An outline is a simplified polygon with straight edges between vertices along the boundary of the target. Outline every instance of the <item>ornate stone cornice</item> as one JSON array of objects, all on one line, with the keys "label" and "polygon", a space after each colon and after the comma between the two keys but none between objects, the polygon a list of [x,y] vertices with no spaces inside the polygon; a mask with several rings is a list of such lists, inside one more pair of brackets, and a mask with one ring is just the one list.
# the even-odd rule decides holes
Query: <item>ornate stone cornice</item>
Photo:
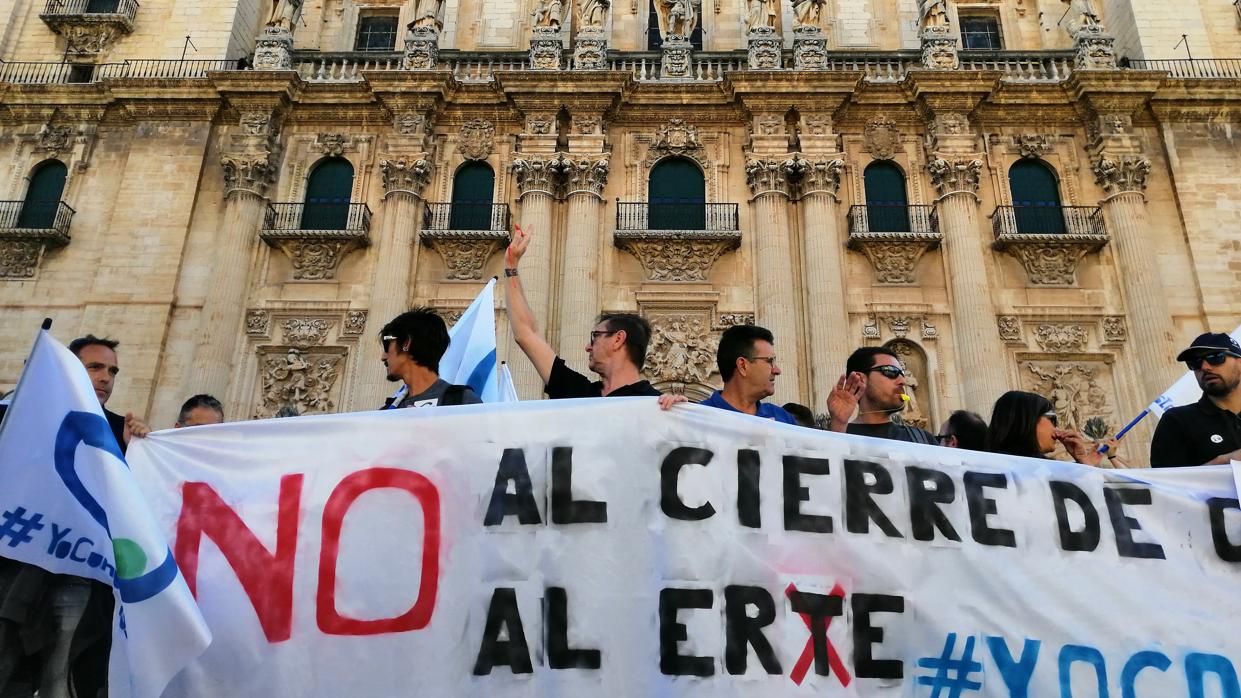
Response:
[{"label": "ornate stone cornice", "polygon": [[562,160],[562,166],[565,177],[565,195],[570,196],[577,193],[587,193],[602,199],[602,190],[606,184],[609,170],[609,161],[607,155],[579,155],[567,154]]},{"label": "ornate stone cornice", "polygon": [[286,230],[277,231],[264,228],[260,233],[260,238],[270,246],[282,250],[290,259],[293,279],[301,281],[333,280],[340,263],[346,255],[358,248],[369,246],[370,242],[368,230],[364,228],[351,230]]},{"label": "ornate stone cornice", "polygon": [[449,231],[425,230],[420,233],[421,241],[436,250],[443,260],[446,268],[445,278],[449,280],[474,281],[481,279],[487,261],[500,247],[508,243],[510,237],[506,231],[469,231],[455,230]]},{"label": "ornate stone cornice", "polygon": [[559,178],[565,165],[563,153],[539,154],[515,153],[512,162],[512,169],[516,177],[519,199],[530,193],[538,192],[552,196],[556,196]]},{"label": "ornate stone cornice", "polygon": [[657,230],[625,231],[619,230],[614,233],[614,244],[635,256],[643,266],[647,281],[666,282],[706,282],[716,260],[724,253],[740,246],[741,231],[697,231]]},{"label": "ornate stone cornice", "polygon": [[798,152],[791,156],[789,169],[797,184],[801,196],[818,193],[825,193],[833,197],[837,197],[845,166],[843,159],[837,158],[824,158],[808,159]]},{"label": "ornate stone cornice", "polygon": [[1110,240],[1107,234],[1036,234],[1000,233],[992,245],[994,249],[1006,252],[1018,260],[1026,271],[1031,283],[1038,286],[1070,286],[1076,284],[1076,269],[1081,259],[1088,253],[1100,250]]},{"label": "ornate stone cornice", "polygon": [[927,163],[927,170],[931,176],[932,184],[939,191],[941,196],[946,196],[957,193],[967,193],[975,196],[979,187],[982,164],[982,160],[974,157],[945,156],[941,155],[933,158]]},{"label": "ornate stone cornice", "polygon": [[767,194],[778,194],[786,197],[790,196],[789,176],[794,168],[794,160],[788,159],[748,157],[746,163],[745,170],[747,183],[754,198]]},{"label": "ornate stone cornice", "polygon": [[420,198],[423,190],[429,182],[433,168],[432,164],[426,159],[425,154],[411,155],[395,155],[389,154],[381,157],[379,165],[386,197],[398,193],[407,193]]},{"label": "ornate stone cornice", "polygon": [[871,263],[875,270],[877,282],[881,284],[912,284],[916,282],[916,263],[929,250],[939,246],[943,239],[943,234],[936,232],[909,232],[893,233],[871,232],[856,232],[850,234],[846,245],[851,249],[861,251]]},{"label": "ornate stone cornice", "polygon": [[1132,192],[1143,192],[1146,187],[1146,181],[1152,167],[1151,161],[1139,154],[1114,155],[1102,151],[1093,161],[1092,168],[1097,183],[1110,195]]}]

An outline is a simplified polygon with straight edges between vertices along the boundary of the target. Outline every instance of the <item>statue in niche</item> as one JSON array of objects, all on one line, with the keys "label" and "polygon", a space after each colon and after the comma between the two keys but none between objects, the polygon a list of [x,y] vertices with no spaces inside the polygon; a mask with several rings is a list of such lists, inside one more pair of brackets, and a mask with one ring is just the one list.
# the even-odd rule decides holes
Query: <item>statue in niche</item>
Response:
[{"label": "statue in niche", "polygon": [[580,11],[580,19],[579,28],[585,28],[591,27],[598,28],[603,28],[606,21],[610,0],[581,0],[579,7]]},{"label": "statue in niche", "polygon": [[439,29],[442,25],[440,18],[440,13],[442,0],[416,0],[415,9],[413,15],[413,20],[409,23],[410,28],[430,26]]},{"label": "statue in niche", "polygon": [[532,14],[535,27],[544,27],[556,29],[560,29],[563,13],[563,6],[561,0],[540,0]]},{"label": "statue in niche", "polygon": [[266,27],[281,28],[292,32],[301,12],[302,0],[275,0],[271,14],[266,23]]},{"label": "statue in niche", "polygon": [[923,28],[948,26],[948,21],[946,4],[945,0],[919,0],[920,16],[920,26]]},{"label": "statue in niche", "polygon": [[1083,26],[1091,26],[1100,24],[1100,18],[1094,11],[1090,0],[1068,0],[1070,5],[1068,13],[1070,20],[1070,27],[1077,28]]},{"label": "statue in niche", "polygon": [[792,6],[794,15],[795,27],[800,27],[804,26],[817,28],[821,30],[826,28],[826,0],[793,0]]},{"label": "statue in niche", "polygon": [[661,35],[665,40],[670,36],[679,36],[688,37],[697,26],[699,10],[701,5],[701,0],[656,0],[656,12]]},{"label": "statue in niche", "polygon": [[779,21],[779,11],[778,0],[748,0],[748,9],[747,22],[748,30],[752,31],[761,27],[777,28]]}]

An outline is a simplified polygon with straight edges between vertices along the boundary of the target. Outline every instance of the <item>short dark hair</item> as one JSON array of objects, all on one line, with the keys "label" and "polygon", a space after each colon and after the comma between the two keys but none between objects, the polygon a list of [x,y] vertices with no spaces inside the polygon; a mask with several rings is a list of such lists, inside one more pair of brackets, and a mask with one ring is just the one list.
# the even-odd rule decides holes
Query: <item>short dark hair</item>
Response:
[{"label": "short dark hair", "polygon": [[[406,351],[416,364],[438,374],[439,362],[449,345],[450,341],[445,321],[430,307],[417,307],[399,315],[383,326],[380,332],[381,345],[386,349],[389,341],[395,341],[397,351]],[[407,351],[404,347],[407,343],[409,347]]]},{"label": "short dark hair", "polygon": [[890,356],[900,362],[899,358],[892,350],[885,347],[862,347],[855,350],[848,358],[846,364],[846,373],[860,372],[865,373],[875,365],[875,357],[881,355]]},{"label": "short dark hair", "polygon": [[755,342],[760,340],[769,342],[774,345],[774,336],[768,329],[754,325],[735,325],[725,330],[721,335],[717,351],[717,366],[723,381],[727,383],[731,378],[735,371],[737,359],[743,357],[750,358]]},{"label": "short dark hair", "polygon": [[947,420],[947,433],[956,437],[959,448],[977,451],[986,451],[988,428],[987,422],[979,415],[973,412],[965,410],[955,410]]},{"label": "short dark hair", "polygon": [[1003,394],[995,403],[988,432],[988,450],[998,453],[1039,458],[1045,457],[1038,447],[1036,432],[1037,425],[1041,416],[1053,410],[1053,404],[1042,395],[1023,391],[1010,391]]},{"label": "short dark hair", "polygon": [[648,321],[639,315],[627,313],[607,313],[599,316],[596,323],[606,323],[609,331],[625,331],[625,345],[629,358],[639,371],[644,367],[645,360],[651,334],[651,327]]},{"label": "short dark hair", "polygon": [[223,421],[223,407],[219,400],[208,394],[197,394],[185,401],[181,407],[177,421],[182,424],[188,419],[191,411],[201,407],[210,409],[218,413]]},{"label": "short dark hair", "polygon": [[81,350],[88,346],[96,345],[103,346],[114,351],[119,344],[119,341],[110,339],[97,337],[92,334],[88,334],[71,342],[68,346],[69,350],[76,356],[80,356]]},{"label": "short dark hair", "polygon": [[781,407],[794,417],[799,426],[811,428],[817,428],[814,415],[811,410],[807,407],[798,403],[788,402]]}]

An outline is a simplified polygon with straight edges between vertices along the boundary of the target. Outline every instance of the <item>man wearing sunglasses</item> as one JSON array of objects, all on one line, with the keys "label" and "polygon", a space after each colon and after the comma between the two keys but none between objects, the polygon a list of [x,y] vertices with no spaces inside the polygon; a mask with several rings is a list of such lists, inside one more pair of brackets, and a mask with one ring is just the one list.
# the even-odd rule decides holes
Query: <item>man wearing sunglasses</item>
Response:
[{"label": "man wearing sunglasses", "polygon": [[1241,345],[1225,333],[1206,333],[1197,337],[1190,346],[1177,356],[1177,360],[1185,362],[1194,375],[1204,394],[1197,403],[1173,408],[1167,411],[1160,420],[1151,445],[1151,467],[1166,467],[1225,464],[1232,460],[1241,460]]},{"label": "man wearing sunglasses", "polygon": [[383,349],[381,360],[386,370],[388,381],[404,383],[398,393],[386,401],[383,409],[431,407],[481,403],[481,398],[468,386],[451,384],[439,377],[439,362],[449,346],[450,340],[445,321],[431,308],[419,307],[398,315],[381,329],[379,338]]},{"label": "man wearing sunglasses", "polygon": [[829,427],[831,431],[923,444],[935,445],[935,438],[926,430],[893,421],[893,416],[904,409],[909,399],[905,391],[905,372],[898,358],[888,350],[880,347],[864,347],[856,350],[847,360],[846,371],[828,397]]}]

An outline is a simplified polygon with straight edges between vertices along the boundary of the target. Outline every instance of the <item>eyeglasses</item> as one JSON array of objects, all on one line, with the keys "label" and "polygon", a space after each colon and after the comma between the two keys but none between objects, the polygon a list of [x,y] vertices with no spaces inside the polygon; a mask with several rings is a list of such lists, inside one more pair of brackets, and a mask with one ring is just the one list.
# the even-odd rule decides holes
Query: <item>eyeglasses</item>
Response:
[{"label": "eyeglasses", "polygon": [[753,362],[763,361],[774,367],[777,361],[776,356],[765,356],[745,357],[748,361]]},{"label": "eyeglasses", "polygon": [[1040,416],[1048,418],[1054,427],[1058,426],[1058,418],[1056,412],[1046,412]]},{"label": "eyeglasses", "polygon": [[881,365],[872,367],[866,370],[867,373],[872,372],[878,372],[888,379],[894,379],[906,375],[904,369],[898,366],[892,365]]},{"label": "eyeglasses", "polygon": [[939,443],[944,442],[956,436],[952,434],[939,434],[934,436],[934,439]]},{"label": "eyeglasses", "polygon": [[620,330],[610,331],[597,331],[591,331],[590,336],[590,344],[593,345],[599,337],[605,336],[609,336],[617,333]]},{"label": "eyeglasses", "polygon": [[1200,370],[1204,361],[1212,366],[1221,366],[1231,354],[1226,352],[1221,351],[1202,355],[1186,359],[1186,363],[1191,371],[1196,371]]}]

